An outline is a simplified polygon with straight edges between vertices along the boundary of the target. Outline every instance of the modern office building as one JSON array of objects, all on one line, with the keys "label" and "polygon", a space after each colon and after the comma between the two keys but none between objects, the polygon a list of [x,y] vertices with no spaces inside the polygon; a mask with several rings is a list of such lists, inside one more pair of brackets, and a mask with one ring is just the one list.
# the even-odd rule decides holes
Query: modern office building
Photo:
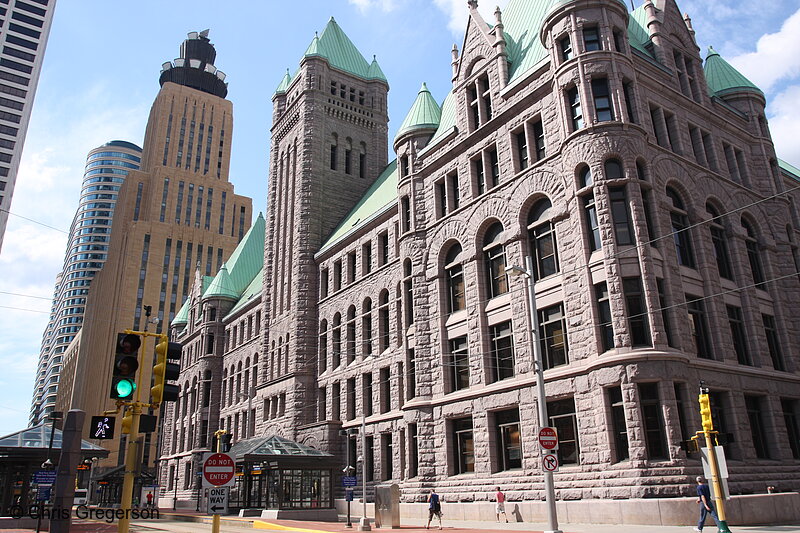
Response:
[{"label": "modern office building", "polygon": [[[247,291],[222,290],[225,273],[206,284],[196,277],[195,297],[171,327],[197,360],[179,379],[185,397],[169,415],[159,483],[165,499],[178,490],[180,506],[194,505],[198,496],[196,455],[209,448],[214,430],[228,429],[242,474],[230,497],[234,507],[272,509],[320,508],[346,465],[355,465],[369,488],[394,483],[401,487],[401,514],[422,516],[426,489],[434,488],[447,500],[448,516],[492,517],[494,487],[505,490],[518,521],[544,521],[545,513],[533,342],[542,349],[548,424],[558,430],[556,493],[563,520],[683,524],[694,515],[693,477],[704,473],[698,455],[686,453],[681,444],[701,429],[697,395],[701,383],[710,389],[714,423],[725,451],[732,495],[755,494],[736,521],[797,520],[793,510],[777,517],[766,496],[768,484],[781,491],[800,489],[800,332],[793,318],[800,310],[800,171],[778,159],[770,136],[763,93],[712,49],[702,58],[690,23],[673,0],[649,0],[631,12],[618,0],[512,0],[487,23],[471,0],[463,46],[452,50],[451,91],[434,99],[424,83],[392,142],[396,160],[387,157],[387,81],[376,62],[367,61],[334,20],[311,42],[294,74],[285,74],[274,95],[259,346],[240,310]],[[286,471],[265,452],[276,437],[338,457],[335,477]],[[533,278],[536,310],[529,304],[526,274]]]},{"label": "modern office building", "polygon": [[56,0],[35,0],[6,2],[0,2],[0,100],[0,249],[2,245],[26,134],[56,4]]},{"label": "modern office building", "polygon": [[[105,264],[93,280],[87,300],[79,346],[64,363],[63,374],[72,376],[71,382],[59,384],[56,409],[80,408],[92,415],[114,407],[114,401],[109,398],[111,370],[117,332],[127,329],[162,332],[184,303],[197,271],[208,276],[216,272],[251,227],[252,199],[235,194],[233,185],[228,178],[233,128],[233,106],[226,98],[225,75],[214,66],[216,51],[205,33],[192,32],[182,44],[180,57],[162,65],[160,77],[161,88],[152,107],[146,128],[139,170],[130,172],[122,185],[114,212],[111,239]],[[102,443],[113,452],[112,459],[101,464],[95,479],[102,474],[110,476],[109,492],[117,490],[115,467],[124,461],[124,438]],[[139,352],[142,402],[148,399],[154,343],[150,339]],[[141,481],[146,483],[153,470],[155,434],[146,434]],[[116,495],[102,495],[110,502]],[[148,319],[146,306],[153,310]]]},{"label": "modern office building", "polygon": [[129,171],[139,169],[141,158],[141,148],[129,142],[117,140],[107,143],[89,152],[80,193],[79,207],[71,225],[63,269],[57,276],[49,322],[43,335],[30,416],[30,427],[42,422],[55,404],[63,353],[81,328],[89,287],[93,278],[102,267],[107,257],[114,210],[119,190]]}]

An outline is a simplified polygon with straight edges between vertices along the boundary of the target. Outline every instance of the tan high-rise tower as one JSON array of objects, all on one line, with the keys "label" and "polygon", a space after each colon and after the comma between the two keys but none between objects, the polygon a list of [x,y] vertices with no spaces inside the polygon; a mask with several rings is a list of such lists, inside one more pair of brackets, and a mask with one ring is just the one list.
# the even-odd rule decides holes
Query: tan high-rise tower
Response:
[{"label": "tan high-rise tower", "polygon": [[[205,33],[192,32],[181,47],[181,57],[163,65],[160,78],[161,88],[152,107],[145,134],[140,171],[130,172],[120,193],[113,220],[112,239],[106,264],[91,285],[82,332],[65,353],[64,376],[73,378],[60,384],[56,409],[78,408],[85,410],[88,418],[115,406],[109,395],[115,333],[127,329],[163,332],[183,303],[196,272],[207,275],[215,273],[251,225],[252,200],[235,194],[228,177],[232,134],[232,103],[226,100],[225,75],[214,67],[215,50]],[[149,338],[139,357],[142,374],[139,384],[140,401],[148,401],[154,342]],[[104,467],[122,463],[124,454],[118,437],[101,444],[113,453]],[[152,466],[156,434],[146,435],[143,462],[145,466]],[[201,356],[201,350],[187,345],[183,358]],[[153,314],[148,322],[145,309],[149,305]]]}]

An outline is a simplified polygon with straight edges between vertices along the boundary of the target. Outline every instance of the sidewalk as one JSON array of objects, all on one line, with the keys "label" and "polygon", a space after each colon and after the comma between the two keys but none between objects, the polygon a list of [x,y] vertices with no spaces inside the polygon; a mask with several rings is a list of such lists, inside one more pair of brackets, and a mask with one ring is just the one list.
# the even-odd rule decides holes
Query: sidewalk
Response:
[{"label": "sidewalk", "polygon": [[[347,528],[344,518],[340,516],[340,522],[320,522],[285,520],[267,520],[253,517],[241,518],[234,516],[224,516],[222,520],[233,522],[252,523],[253,529],[303,532],[310,533],[344,533],[357,531],[359,516],[352,516],[353,528]],[[547,525],[543,523],[512,522],[508,523],[498,523],[494,521],[461,521],[449,520],[443,519],[443,531],[462,533],[506,533],[510,531],[516,532],[541,533],[547,529]],[[680,526],[615,525],[610,524],[558,524],[563,533],[683,533],[692,532],[695,524]],[[733,525],[729,527],[733,533],[800,533],[800,525],[760,526],[737,526]],[[401,520],[401,530],[408,532],[425,533],[425,520],[405,518]],[[203,518],[212,519],[206,515],[189,511],[162,511],[162,519],[173,519],[180,520],[179,516],[196,520]],[[710,518],[704,529],[707,533],[716,533],[716,528]],[[430,532],[438,531],[438,522],[434,519]],[[388,528],[380,529],[374,528],[374,521],[369,519],[374,531],[392,531]]]}]

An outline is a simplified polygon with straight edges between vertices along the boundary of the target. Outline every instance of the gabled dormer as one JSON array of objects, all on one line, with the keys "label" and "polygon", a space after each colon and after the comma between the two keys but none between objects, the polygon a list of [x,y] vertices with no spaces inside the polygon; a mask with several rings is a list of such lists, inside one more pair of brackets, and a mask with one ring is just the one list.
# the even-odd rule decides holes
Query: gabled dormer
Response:
[{"label": "gabled dormer", "polygon": [[508,82],[508,62],[501,10],[495,10],[495,27],[490,27],[477,10],[478,0],[469,0],[469,14],[467,26],[460,56],[456,47],[453,48],[453,86],[459,101],[458,122],[464,131],[473,132],[489,121],[494,116],[495,110],[493,104],[498,93]]}]

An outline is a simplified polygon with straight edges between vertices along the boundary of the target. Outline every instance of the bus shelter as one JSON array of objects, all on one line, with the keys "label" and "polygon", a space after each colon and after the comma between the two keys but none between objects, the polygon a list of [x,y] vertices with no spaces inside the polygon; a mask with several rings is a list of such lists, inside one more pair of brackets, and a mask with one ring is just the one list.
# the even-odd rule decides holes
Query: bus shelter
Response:
[{"label": "bus shelter", "polygon": [[[233,457],[236,464],[236,483],[230,492],[229,507],[241,510],[292,510],[333,509],[333,485],[336,460],[332,455],[278,436],[263,436],[237,442],[228,453]],[[288,517],[288,513],[281,513],[281,517]]]},{"label": "bus shelter", "polygon": [[[33,485],[33,476],[36,471],[42,470],[42,463],[49,459],[53,464],[53,468],[57,467],[62,444],[62,432],[51,424],[43,423],[42,424],[0,437],[0,516],[8,516],[13,505],[19,505],[25,508],[36,502],[36,490]],[[82,439],[80,452],[83,459],[104,458],[110,454],[107,450]],[[52,436],[52,448],[50,445]]]}]

